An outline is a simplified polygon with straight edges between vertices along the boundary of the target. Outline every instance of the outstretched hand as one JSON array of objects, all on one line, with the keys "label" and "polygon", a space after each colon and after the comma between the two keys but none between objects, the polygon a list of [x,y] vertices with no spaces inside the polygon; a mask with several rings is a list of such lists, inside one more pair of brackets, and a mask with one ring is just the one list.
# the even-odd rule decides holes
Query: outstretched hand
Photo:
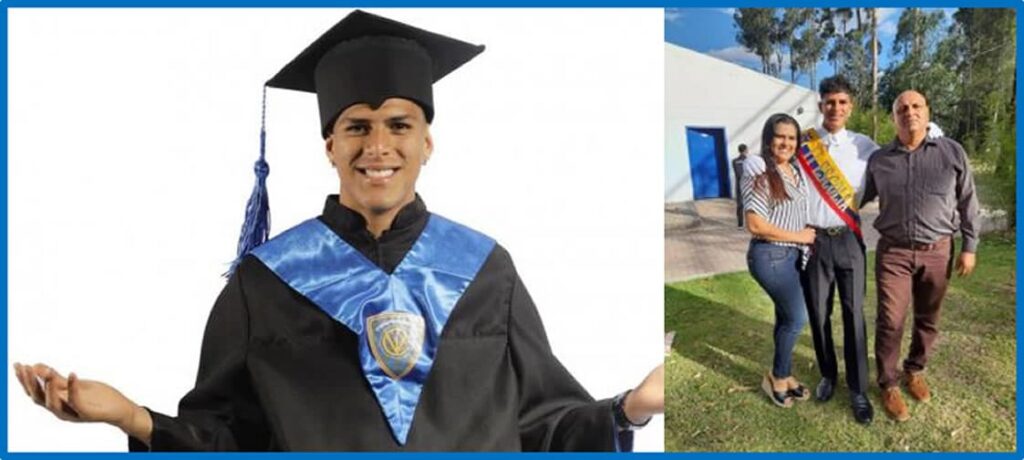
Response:
[{"label": "outstretched hand", "polygon": [[32,366],[15,363],[14,368],[17,377],[27,395],[37,404],[45,408],[61,420],[76,422],[103,422],[119,427],[128,434],[148,443],[152,428],[152,421],[147,411],[130,400],[119,391],[107,384],[97,381],[79,379],[73,372],[66,378],[55,370],[44,364],[36,364]]},{"label": "outstretched hand", "polygon": [[639,385],[626,396],[623,406],[626,417],[634,423],[643,423],[655,414],[664,413],[664,364],[661,364],[651,371]]},{"label": "outstretched hand", "polygon": [[45,408],[62,420],[75,421],[83,421],[77,412],[70,406],[68,388],[68,380],[51,368],[42,364],[31,366],[14,363],[15,373],[26,394],[37,404]]}]

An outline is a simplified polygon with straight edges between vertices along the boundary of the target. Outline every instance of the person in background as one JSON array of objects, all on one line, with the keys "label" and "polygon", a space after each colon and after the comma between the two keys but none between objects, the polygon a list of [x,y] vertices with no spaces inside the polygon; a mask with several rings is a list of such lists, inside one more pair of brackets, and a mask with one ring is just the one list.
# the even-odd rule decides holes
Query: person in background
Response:
[{"label": "person in background", "polygon": [[744,227],[744,215],[741,185],[743,174],[743,164],[747,156],[748,148],[746,144],[740,144],[738,148],[739,155],[732,160],[732,164],[735,180],[735,187],[734,197],[736,201],[736,211],[738,227]]}]

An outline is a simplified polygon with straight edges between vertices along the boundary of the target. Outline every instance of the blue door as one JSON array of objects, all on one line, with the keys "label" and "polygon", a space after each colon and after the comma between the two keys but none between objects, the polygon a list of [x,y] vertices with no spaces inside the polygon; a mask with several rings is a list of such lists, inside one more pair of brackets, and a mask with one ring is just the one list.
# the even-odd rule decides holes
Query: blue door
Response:
[{"label": "blue door", "polygon": [[686,132],[694,199],[700,199],[726,197],[730,197],[727,161],[725,147],[724,130],[719,128],[691,128],[687,127]]}]

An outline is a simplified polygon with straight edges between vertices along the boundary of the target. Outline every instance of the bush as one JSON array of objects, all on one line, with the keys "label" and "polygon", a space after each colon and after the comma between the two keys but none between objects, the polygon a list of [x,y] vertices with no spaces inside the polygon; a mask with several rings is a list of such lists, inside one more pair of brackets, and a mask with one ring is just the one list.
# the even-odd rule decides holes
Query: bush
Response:
[{"label": "bush", "polygon": [[968,156],[975,179],[980,201],[983,207],[991,209],[1000,209],[1007,212],[1009,229],[1014,229],[1016,220],[1016,133],[1009,124],[1005,123],[999,128],[988,130],[980,139],[968,138],[962,143]]},{"label": "bush", "polygon": [[[847,123],[847,128],[853,131],[872,137],[875,142],[880,145],[885,145],[892,141],[895,137],[896,131],[890,111],[878,109],[873,112],[870,108],[864,107],[853,112],[850,117]],[[872,136],[873,128],[873,114],[877,115],[878,129],[876,136]]]}]

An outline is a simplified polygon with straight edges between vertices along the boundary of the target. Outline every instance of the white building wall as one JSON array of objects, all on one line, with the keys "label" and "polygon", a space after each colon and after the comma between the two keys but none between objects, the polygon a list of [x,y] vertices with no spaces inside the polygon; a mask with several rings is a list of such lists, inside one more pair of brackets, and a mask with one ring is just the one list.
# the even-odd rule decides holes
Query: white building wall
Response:
[{"label": "white building wall", "polygon": [[[764,122],[772,113],[783,112],[795,117],[804,129],[818,123],[820,118],[816,103],[818,99],[816,92],[716,58],[665,42],[665,203],[693,201],[693,192],[686,138],[686,127],[724,127],[729,160],[737,155],[739,145],[745,142],[752,153],[760,150],[760,134]],[[730,163],[729,172],[732,186],[732,169]]]}]

